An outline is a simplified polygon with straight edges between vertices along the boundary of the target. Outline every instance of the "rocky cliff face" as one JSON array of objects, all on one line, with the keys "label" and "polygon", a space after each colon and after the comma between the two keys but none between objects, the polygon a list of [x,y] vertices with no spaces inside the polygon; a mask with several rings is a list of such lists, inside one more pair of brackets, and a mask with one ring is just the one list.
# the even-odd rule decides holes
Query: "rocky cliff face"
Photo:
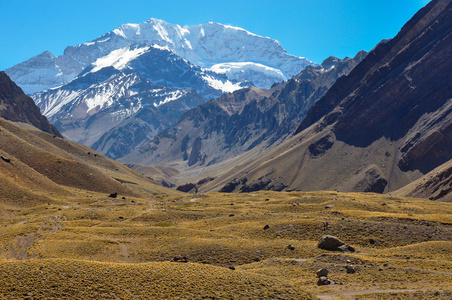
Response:
[{"label": "rocky cliff face", "polygon": [[255,88],[243,89],[211,101],[184,114],[176,126],[161,133],[153,141],[122,159],[127,162],[151,164],[159,164],[166,163],[174,166],[178,165],[181,170],[201,167],[212,166],[256,148],[267,149],[274,146],[292,134],[307,111],[328,89],[335,81],[339,77],[351,71],[365,56],[366,52],[359,52],[354,59],[346,58],[342,60],[330,58],[325,61],[325,66],[309,67],[287,82],[275,86],[269,90],[262,90]]},{"label": "rocky cliff face", "polygon": [[235,182],[242,182],[246,176],[247,183],[238,186],[235,190],[242,190],[261,182],[270,182],[262,188],[271,189],[275,186],[301,190],[334,189],[346,191],[363,191],[386,192],[398,189],[452,158],[452,89],[452,58],[452,5],[451,1],[438,0],[432,1],[412,18],[393,39],[379,44],[350,74],[339,79],[311,109],[296,131],[297,135],[288,143],[259,160],[254,167],[246,166],[247,175],[236,176]]},{"label": "rocky cliff face", "polygon": [[[451,86],[452,82],[452,73],[448,71],[452,64],[451,55],[452,51],[451,16],[449,1],[433,1],[436,5],[432,4],[423,9],[406,24],[395,38],[377,47],[369,56],[350,76],[345,84],[337,85],[322,99],[314,107],[297,131],[299,132],[311,125],[316,119],[322,118],[321,125],[325,127],[334,123],[334,132],[337,138],[345,143],[359,147],[366,147],[375,141],[383,137],[393,141],[402,141],[401,156],[396,165],[403,171],[420,170],[423,174],[452,158],[452,134],[452,113],[450,100],[452,96]],[[328,111],[323,117],[320,112]],[[361,77],[359,81],[354,80]]]},{"label": "rocky cliff face", "polygon": [[31,98],[24,94],[22,90],[11,80],[5,72],[0,72],[0,117],[10,121],[28,123],[44,131],[55,135],[61,138],[61,134],[53,125],[48,122],[47,118],[42,115],[39,109]]}]

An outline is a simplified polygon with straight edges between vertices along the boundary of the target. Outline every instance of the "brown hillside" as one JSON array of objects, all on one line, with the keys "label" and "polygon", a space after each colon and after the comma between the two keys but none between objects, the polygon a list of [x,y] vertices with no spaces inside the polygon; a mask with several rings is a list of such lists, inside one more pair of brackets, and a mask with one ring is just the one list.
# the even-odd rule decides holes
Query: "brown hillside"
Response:
[{"label": "brown hillside", "polygon": [[[0,175],[4,177],[6,182],[2,187],[3,195],[10,195],[5,199],[19,200],[32,194],[41,193],[42,195],[36,198],[47,202],[45,194],[51,192],[63,196],[69,193],[64,186],[109,194],[114,193],[133,196],[140,192],[144,195],[157,193],[174,194],[172,190],[167,190],[155,184],[150,180],[126,167],[103,156],[86,147],[38,130],[25,130],[18,127],[12,122],[0,119],[0,152],[11,162],[1,161]],[[129,186],[135,187],[133,192]]]}]

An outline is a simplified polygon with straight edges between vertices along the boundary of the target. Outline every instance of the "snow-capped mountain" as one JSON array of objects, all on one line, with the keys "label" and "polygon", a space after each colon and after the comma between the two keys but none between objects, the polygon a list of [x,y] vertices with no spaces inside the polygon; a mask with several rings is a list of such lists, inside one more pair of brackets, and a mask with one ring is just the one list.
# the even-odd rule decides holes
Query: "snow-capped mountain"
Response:
[{"label": "snow-capped mountain", "polygon": [[[106,132],[112,132],[107,140],[111,141],[125,119],[133,119],[140,113],[140,130],[147,131],[133,142],[123,143],[119,141],[112,144],[98,143],[102,152],[114,157],[127,153],[134,144],[140,144],[167,127],[175,124],[182,113],[203,103],[209,98],[219,96],[224,92],[233,91],[242,87],[240,83],[233,83],[224,75],[202,69],[181,58],[168,49],[156,45],[152,46],[134,45],[115,50],[94,62],[69,83],[60,87],[47,90],[33,95],[36,102],[43,112],[61,131],[64,136],[74,141],[92,147]],[[152,110],[146,109],[146,114],[140,111],[147,106],[152,106]],[[128,129],[134,121],[128,120]],[[118,144],[124,145],[125,149],[121,148]],[[108,150],[114,144],[114,150]]]},{"label": "snow-capped mountain", "polygon": [[182,113],[224,93],[230,93],[245,87],[256,86],[266,88],[288,79],[314,63],[306,59],[289,55],[276,40],[259,36],[240,28],[215,23],[186,27],[166,23],[161,20],[151,19],[140,24],[126,24],[90,42],[66,48],[63,55],[55,57],[49,52],[45,52],[5,71],[26,91],[30,93],[41,110],[66,138],[91,147],[114,158],[122,157],[136,147],[150,140],[153,136],[177,122]]},{"label": "snow-capped mountain", "polygon": [[[37,104],[40,108],[63,134],[66,138],[91,147],[108,131],[119,126],[125,119],[129,123],[138,115],[143,114],[143,110],[152,111],[152,117],[145,118],[141,117],[142,122],[146,123],[145,133],[133,143],[129,143],[126,147],[132,147],[148,140],[156,134],[169,126],[174,125],[182,113],[205,102],[205,99],[196,93],[195,89],[189,89],[185,90],[156,85],[137,73],[126,74],[109,67],[77,78],[65,86],[38,93],[33,96]],[[126,154],[128,150],[114,150],[118,153]],[[102,153],[108,152],[108,148],[104,144]],[[131,137],[137,133],[130,132]]]},{"label": "snow-capped mountain", "polygon": [[203,69],[188,62],[177,55],[166,47],[165,48],[155,45],[151,46],[137,45],[117,49],[111,52],[107,55],[98,59],[83,71],[79,76],[80,77],[90,73],[94,73],[104,68],[108,68],[112,67],[117,70],[127,74],[136,73],[141,75],[155,84],[159,84],[175,88],[184,89],[195,88],[199,94],[208,99],[220,96],[225,92],[232,92],[236,90],[250,85],[245,79],[240,82],[231,82],[226,75]]},{"label": "snow-capped mountain", "polygon": [[80,44],[74,47],[70,46],[66,48],[63,55],[55,57],[49,52],[45,52],[17,65],[5,70],[18,85],[28,94],[54,87],[60,86],[72,80],[86,68],[99,59],[110,55],[113,51],[137,45],[144,45],[149,46],[156,45],[167,48],[182,58],[199,67],[206,69],[219,70],[232,81],[250,80],[256,87],[269,88],[273,83],[286,80],[302,71],[305,67],[314,63],[304,58],[289,55],[276,40],[256,35],[243,29],[211,22],[201,25],[186,27],[170,24],[158,19],[150,19],[140,24],[126,24],[99,37],[90,42]]}]

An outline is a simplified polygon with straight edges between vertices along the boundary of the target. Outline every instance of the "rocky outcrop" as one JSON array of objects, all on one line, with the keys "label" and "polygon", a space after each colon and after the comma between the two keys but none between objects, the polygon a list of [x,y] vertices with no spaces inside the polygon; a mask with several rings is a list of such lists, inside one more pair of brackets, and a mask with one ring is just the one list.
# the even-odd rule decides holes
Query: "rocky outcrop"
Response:
[{"label": "rocky outcrop", "polygon": [[355,252],[355,250],[353,247],[346,244],[338,238],[333,236],[328,235],[324,235],[321,239],[318,244],[318,248],[330,251],[351,252]]}]

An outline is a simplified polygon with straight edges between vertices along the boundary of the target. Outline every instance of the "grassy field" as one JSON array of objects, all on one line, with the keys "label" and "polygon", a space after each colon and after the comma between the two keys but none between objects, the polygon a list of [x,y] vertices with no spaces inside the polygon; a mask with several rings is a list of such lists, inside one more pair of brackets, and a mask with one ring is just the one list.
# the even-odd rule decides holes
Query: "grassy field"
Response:
[{"label": "grassy field", "polygon": [[[207,194],[167,196],[156,198],[138,198],[120,195],[112,199],[106,194],[70,189],[70,197],[63,198],[49,195],[47,203],[39,202],[29,207],[15,206],[9,202],[1,203],[0,217],[0,298],[59,299],[81,298],[114,299],[180,298],[185,299],[314,299],[316,294],[325,299],[397,299],[404,299],[443,298],[452,293],[452,203],[445,203],[375,194],[323,192],[301,193],[258,192],[247,194]],[[317,249],[317,243],[325,233],[336,236],[357,249],[355,253],[341,253]],[[342,285],[317,286],[316,270],[324,267],[329,269],[331,278]],[[353,265],[358,272],[346,274],[345,265]],[[175,257],[186,257],[189,263],[173,262]],[[323,222],[329,222],[328,230],[324,230]],[[375,292],[360,295],[360,291]]]}]

